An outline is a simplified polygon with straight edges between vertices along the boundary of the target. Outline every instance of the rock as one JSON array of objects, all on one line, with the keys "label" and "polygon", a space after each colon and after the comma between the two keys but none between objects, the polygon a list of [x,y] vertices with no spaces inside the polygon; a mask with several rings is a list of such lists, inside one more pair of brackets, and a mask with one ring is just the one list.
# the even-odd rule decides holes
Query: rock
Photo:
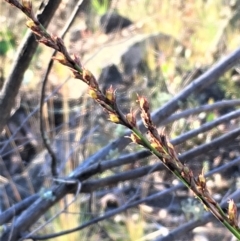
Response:
[{"label": "rock", "polygon": [[109,12],[101,16],[100,20],[100,24],[101,28],[105,34],[108,34],[118,30],[120,30],[129,26],[132,24],[132,21],[116,13],[112,12]]},{"label": "rock", "polygon": [[116,65],[112,64],[114,65],[110,65],[104,68],[103,68],[98,81],[99,81],[100,85],[100,86],[102,89],[104,91],[112,85],[114,89],[118,87],[119,87],[119,85],[123,84],[123,78]]},{"label": "rock", "polygon": [[124,72],[127,76],[133,76],[136,71],[138,72],[141,68],[142,70],[141,66],[143,65],[145,52],[142,42],[137,42],[139,43],[136,43],[132,46],[126,52],[122,57],[122,60]]}]

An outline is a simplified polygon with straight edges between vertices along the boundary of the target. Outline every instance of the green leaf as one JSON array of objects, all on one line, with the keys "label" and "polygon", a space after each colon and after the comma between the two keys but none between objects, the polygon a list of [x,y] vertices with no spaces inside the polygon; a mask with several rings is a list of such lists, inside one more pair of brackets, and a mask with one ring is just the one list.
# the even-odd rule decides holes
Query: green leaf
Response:
[{"label": "green leaf", "polygon": [[215,113],[213,112],[211,112],[207,114],[206,121],[209,122],[214,120],[215,118]]},{"label": "green leaf", "polygon": [[0,56],[5,56],[9,50],[13,48],[14,46],[15,48],[15,39],[12,33],[8,30],[4,31],[0,31]]}]

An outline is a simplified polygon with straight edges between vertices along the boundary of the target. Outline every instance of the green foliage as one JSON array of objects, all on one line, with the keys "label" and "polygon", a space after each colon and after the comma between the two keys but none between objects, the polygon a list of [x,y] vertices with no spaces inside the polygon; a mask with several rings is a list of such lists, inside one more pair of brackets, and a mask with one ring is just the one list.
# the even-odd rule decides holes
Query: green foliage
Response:
[{"label": "green foliage", "polygon": [[209,122],[214,120],[216,116],[214,112],[211,112],[207,114],[207,116],[206,121]]},{"label": "green foliage", "polygon": [[109,4],[109,0],[92,0],[91,2],[93,11],[99,15],[101,15],[105,13],[106,13],[107,9],[108,11]]},{"label": "green foliage", "polygon": [[15,48],[16,44],[15,42],[15,38],[12,32],[8,29],[2,29],[4,30],[0,31],[0,56],[6,56],[7,52],[12,49]]}]

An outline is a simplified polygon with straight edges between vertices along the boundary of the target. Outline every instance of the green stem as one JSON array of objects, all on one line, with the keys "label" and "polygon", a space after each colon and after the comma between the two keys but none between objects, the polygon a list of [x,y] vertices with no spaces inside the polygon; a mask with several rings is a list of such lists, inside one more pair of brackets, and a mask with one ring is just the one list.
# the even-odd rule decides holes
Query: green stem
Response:
[{"label": "green stem", "polygon": [[[234,236],[240,240],[240,230],[239,230],[231,225],[226,219],[226,215],[223,211],[221,207],[217,204],[216,207],[218,211],[219,211],[219,215],[214,213],[216,212],[211,208],[211,207],[208,203],[203,196],[195,192],[191,187],[187,180],[185,180],[177,170],[171,170],[163,161],[163,163],[179,180],[189,189],[193,190],[198,199],[204,204],[207,205],[207,206],[212,213]],[[161,153],[160,153],[153,147],[152,146],[148,139],[136,128],[133,128],[132,130],[138,137],[142,142],[144,146],[148,149],[156,156],[161,160],[163,158],[164,158]],[[223,218],[223,220],[217,217],[220,215]]]}]

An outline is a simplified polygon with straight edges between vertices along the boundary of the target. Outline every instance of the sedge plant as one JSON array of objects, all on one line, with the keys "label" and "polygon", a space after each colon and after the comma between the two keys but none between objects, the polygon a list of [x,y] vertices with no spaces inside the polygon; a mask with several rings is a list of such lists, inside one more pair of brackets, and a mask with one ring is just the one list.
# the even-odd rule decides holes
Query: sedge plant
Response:
[{"label": "sedge plant", "polygon": [[[59,52],[54,58],[56,61],[69,68],[75,78],[87,84],[89,96],[101,106],[107,113],[110,121],[116,124],[121,125],[131,130],[131,135],[127,137],[135,143],[145,148],[158,158],[170,172],[174,175],[189,189],[190,189],[204,206],[206,210],[212,213],[236,238],[240,240],[240,228],[238,225],[238,220],[237,207],[233,200],[229,200],[228,211],[226,214],[219,204],[214,199],[211,195],[207,187],[203,171],[197,176],[193,176],[193,171],[179,160],[174,147],[168,140],[167,135],[163,132],[159,133],[151,118],[149,101],[144,97],[139,95],[137,100],[141,111],[141,118],[147,131],[146,134],[137,126],[136,113],[132,110],[126,114],[122,113],[117,102],[115,89],[109,87],[104,93],[100,90],[98,82],[92,73],[82,65],[80,60],[76,55],[71,56],[66,48],[62,39],[56,36],[50,35],[34,15],[31,1],[27,0],[23,0],[21,3],[16,0],[4,0],[19,9],[26,15],[28,19],[26,24],[33,32],[36,36],[37,41]],[[56,174],[56,170],[52,172]]]}]

